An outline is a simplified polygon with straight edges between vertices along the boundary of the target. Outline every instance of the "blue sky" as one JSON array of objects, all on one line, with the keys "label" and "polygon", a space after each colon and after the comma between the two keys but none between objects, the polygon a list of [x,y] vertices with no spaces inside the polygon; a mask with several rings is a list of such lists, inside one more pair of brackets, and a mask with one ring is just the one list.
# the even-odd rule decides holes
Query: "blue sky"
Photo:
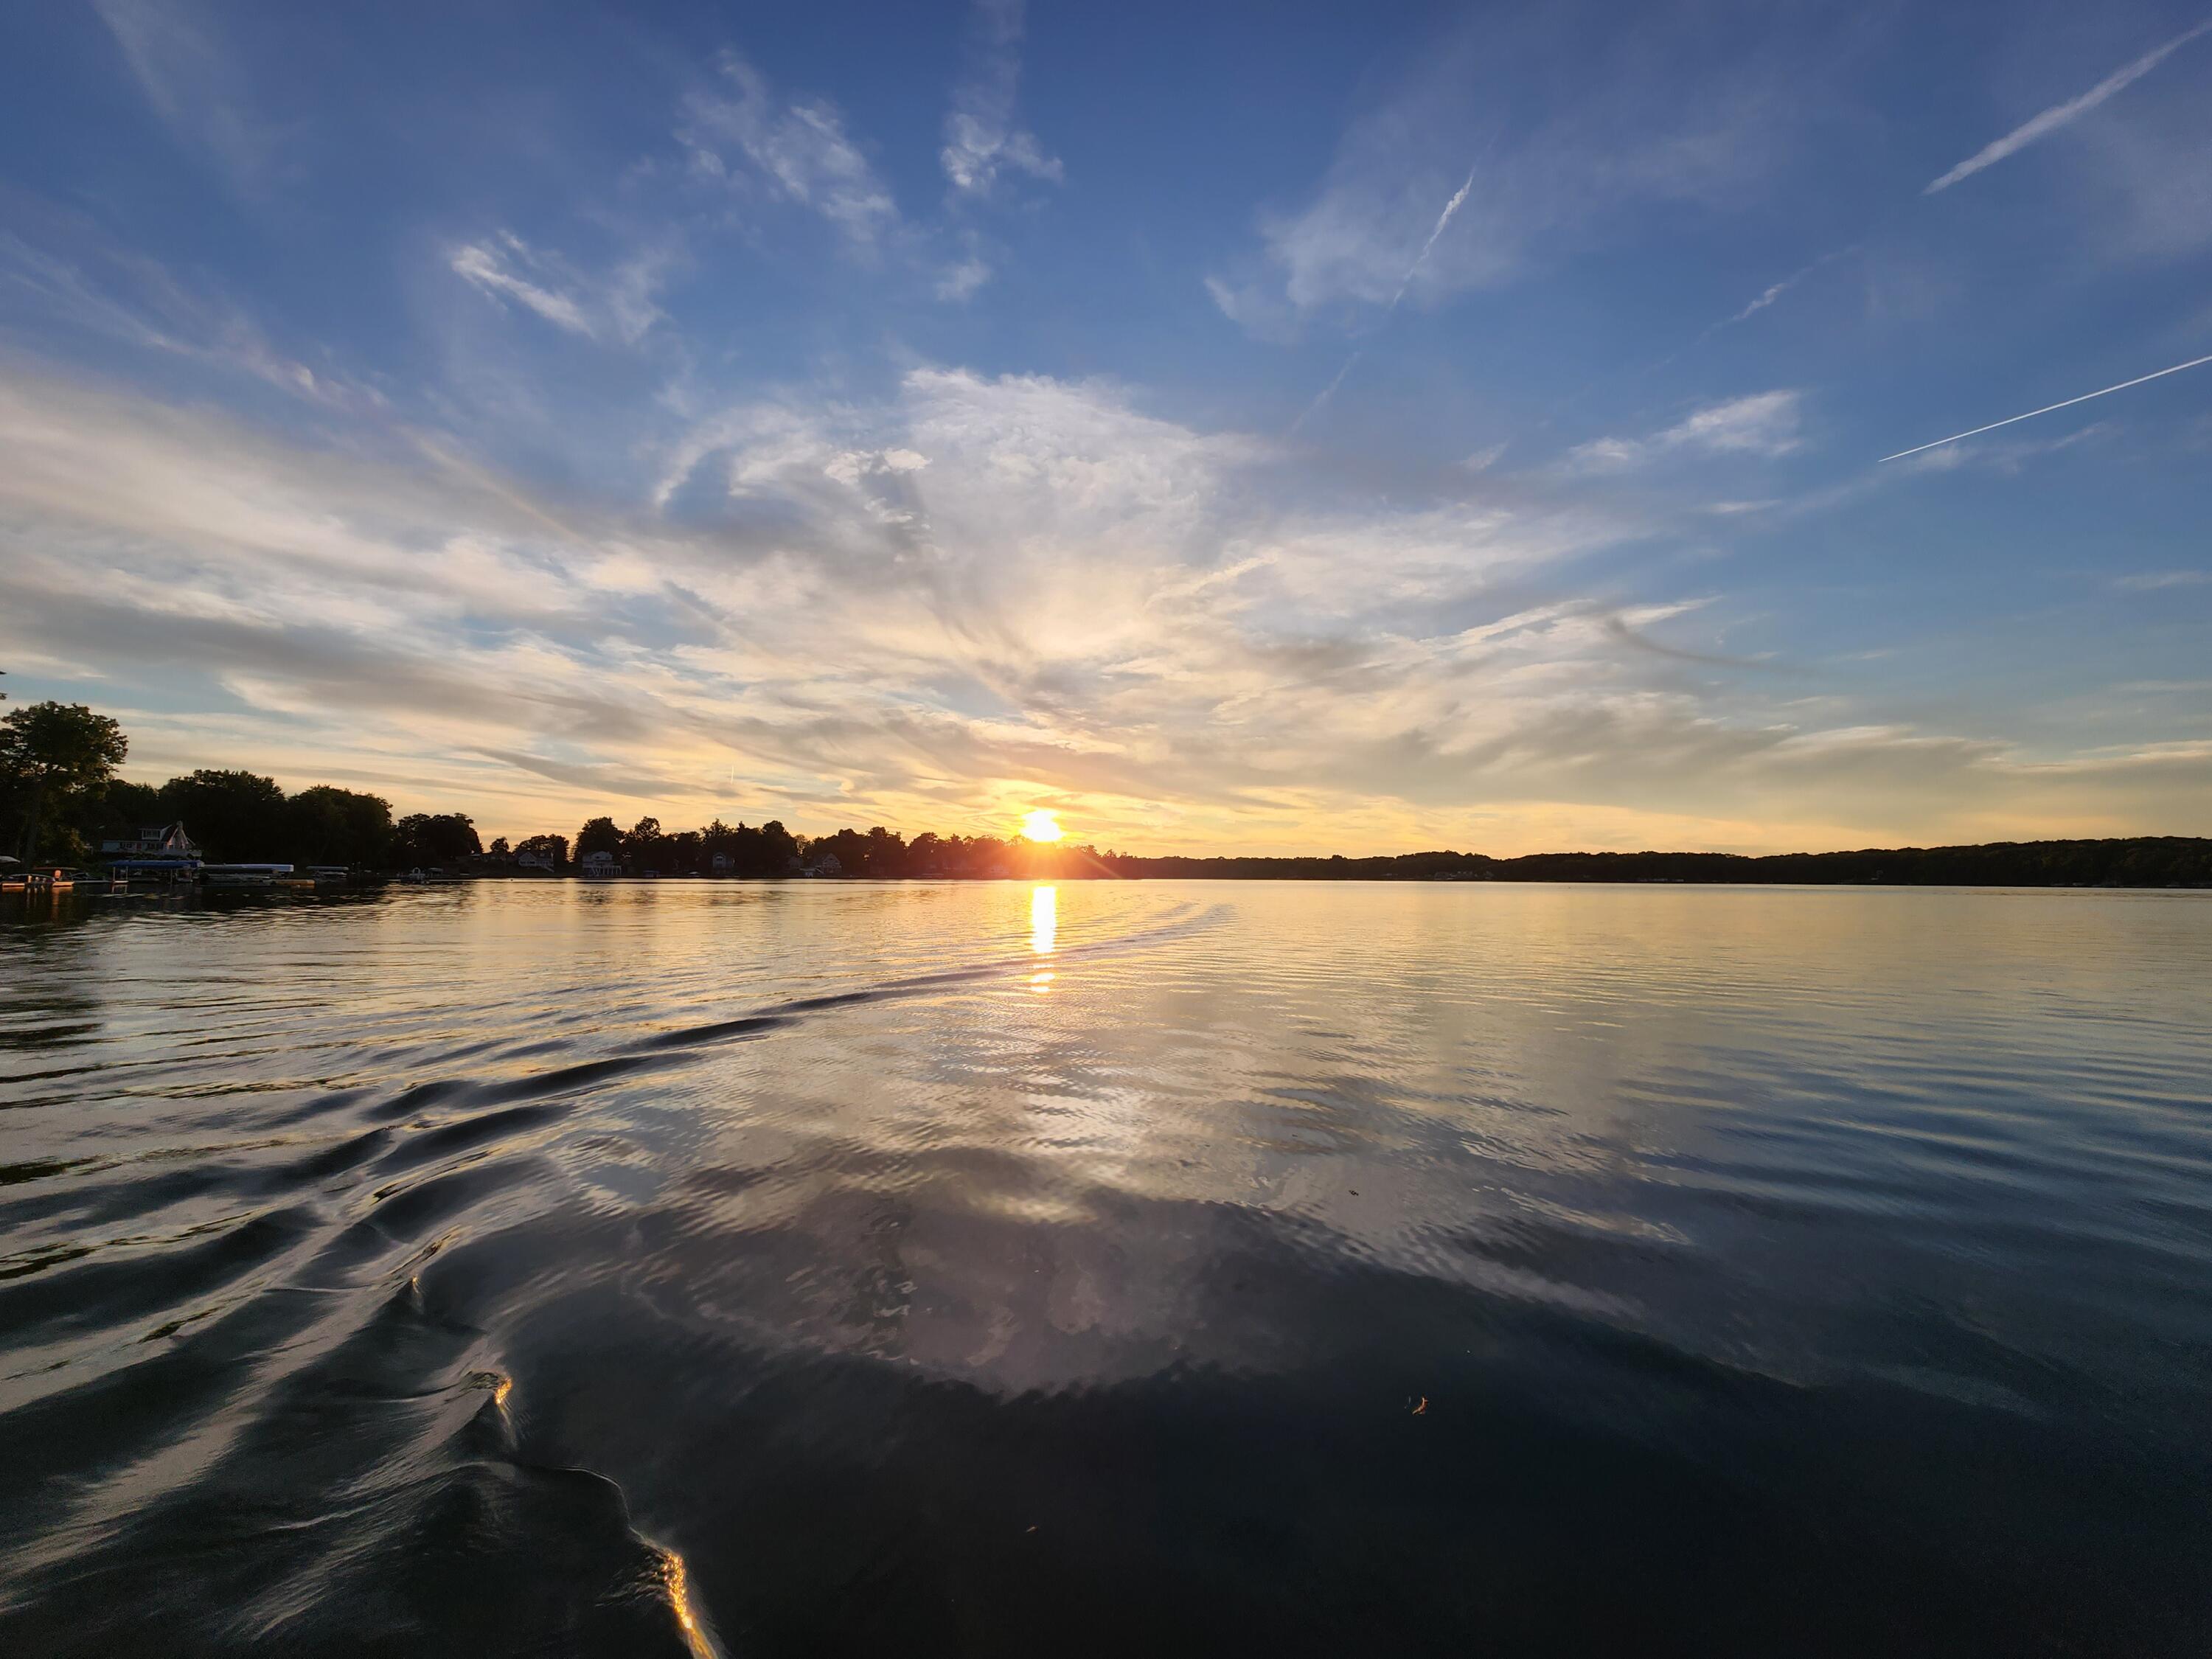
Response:
[{"label": "blue sky", "polygon": [[2212,363],[1891,462],[1880,458],[2212,353],[2212,32],[2204,12],[2160,5],[1446,7],[258,5],[100,0],[15,9],[0,86],[0,653],[12,696],[87,700],[125,719],[139,777],[221,763],[359,787],[519,835],[597,814],[1000,831],[1044,805],[1080,837],[1136,849],[1836,846],[2053,834],[2212,833]]}]

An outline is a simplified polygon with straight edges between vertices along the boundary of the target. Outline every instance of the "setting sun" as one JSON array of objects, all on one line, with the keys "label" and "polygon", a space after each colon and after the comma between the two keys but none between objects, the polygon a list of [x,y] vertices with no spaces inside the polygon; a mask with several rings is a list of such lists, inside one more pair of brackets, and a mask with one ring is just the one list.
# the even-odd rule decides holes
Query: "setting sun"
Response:
[{"label": "setting sun", "polygon": [[1023,835],[1031,841],[1040,842],[1052,842],[1060,839],[1063,832],[1054,813],[1048,810],[1037,809],[1026,813],[1023,822]]}]

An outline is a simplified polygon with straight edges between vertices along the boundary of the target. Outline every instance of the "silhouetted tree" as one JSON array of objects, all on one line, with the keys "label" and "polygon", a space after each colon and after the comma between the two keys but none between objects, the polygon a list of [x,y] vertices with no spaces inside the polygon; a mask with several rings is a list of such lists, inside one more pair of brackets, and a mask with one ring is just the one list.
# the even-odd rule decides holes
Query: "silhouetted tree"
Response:
[{"label": "silhouetted tree", "polygon": [[103,791],[128,752],[128,743],[117,721],[81,705],[46,702],[13,710],[0,720],[0,782],[21,820],[17,855],[27,865],[35,856],[43,821],[50,810],[70,810]]},{"label": "silhouetted tree", "polygon": [[622,852],[625,862],[635,870],[658,869],[662,836],[661,826],[657,817],[648,815],[641,818],[623,837]]},{"label": "silhouetted tree", "polygon": [[393,828],[390,804],[380,796],[327,786],[315,786],[290,797],[284,805],[288,854],[295,862],[373,868],[385,867],[391,857]]},{"label": "silhouetted tree", "polygon": [[515,849],[518,857],[534,856],[544,859],[556,872],[565,867],[568,861],[568,843],[566,837],[555,834],[544,834],[528,837],[518,844]]},{"label": "silhouetted tree", "polygon": [[160,817],[167,822],[181,821],[208,858],[216,861],[260,860],[281,857],[288,842],[284,791],[273,779],[244,771],[204,769],[166,782],[156,795]]},{"label": "silhouetted tree", "polygon": [[591,854],[603,852],[617,855],[623,851],[623,833],[610,817],[599,817],[588,820],[579,831],[575,842],[575,852],[579,859]]},{"label": "silhouetted tree", "polygon": [[396,866],[449,864],[481,853],[481,842],[471,819],[467,815],[456,813],[434,815],[416,813],[400,818],[394,830],[392,857]]}]

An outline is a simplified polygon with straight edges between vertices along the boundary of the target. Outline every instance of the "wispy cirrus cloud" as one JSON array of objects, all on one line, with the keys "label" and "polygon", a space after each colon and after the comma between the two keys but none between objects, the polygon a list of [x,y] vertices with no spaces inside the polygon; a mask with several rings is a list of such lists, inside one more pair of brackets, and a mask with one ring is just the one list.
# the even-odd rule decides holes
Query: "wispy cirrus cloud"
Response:
[{"label": "wispy cirrus cloud", "polygon": [[514,266],[534,267],[542,262],[520,239],[504,233],[499,243],[470,243],[455,249],[449,258],[450,269],[472,285],[495,298],[513,301],[556,326],[586,337],[594,331],[574,296],[519,274]]},{"label": "wispy cirrus cloud", "polygon": [[2212,19],[2207,19],[2126,64],[2079,95],[2048,108],[1964,160],[1925,185],[1923,194],[1934,195],[1949,188],[2081,118],[2158,67],[2175,52],[2212,29]]},{"label": "wispy cirrus cloud", "polygon": [[234,185],[248,191],[260,189],[285,168],[282,135],[252,108],[245,82],[210,21],[186,0],[94,0],[94,9],[115,40],[135,80],[160,118],[185,143],[215,158]]},{"label": "wispy cirrus cloud", "polygon": [[1018,125],[1015,111],[1019,75],[1018,49],[1024,30],[1024,0],[977,0],[972,9],[968,67],[954,90],[945,121],[939,163],[952,190],[958,197],[987,198],[1008,173],[1041,182],[1058,185],[1065,177],[1062,161],[1045,151],[1035,135]]},{"label": "wispy cirrus cloud", "polygon": [[[338,775],[412,805],[460,805],[500,831],[526,832],[594,811],[780,815],[810,830],[852,821],[988,830],[1047,791],[1097,837],[1153,847],[1406,845],[1471,838],[1505,851],[1557,837],[1776,846],[1919,829],[1944,814],[2100,802],[2149,811],[2202,783],[2202,761],[2167,756],[2034,781],[2000,744],[1871,720],[1832,700],[1808,714],[1758,653],[1735,649],[1712,595],[1638,601],[1573,588],[1577,562],[1640,529],[1591,511],[1489,496],[1391,505],[1316,483],[1278,445],[1161,418],[1111,385],[925,368],[876,403],[829,403],[797,390],[726,410],[665,463],[715,484],[732,511],[683,528],[649,516],[533,508],[522,485],[348,447],[319,447],[185,409],[0,370],[0,538],[12,574],[0,640],[100,676],[118,707],[154,689],[178,713],[146,720],[143,765],[204,764],[214,731],[294,785]],[[1691,420],[1698,441],[1737,442],[1744,426]]]},{"label": "wispy cirrus cloud", "polygon": [[1699,408],[1673,426],[1642,438],[1603,437],[1579,445],[1567,453],[1570,469],[1584,471],[1620,471],[1639,466],[1671,452],[1692,451],[1714,455],[1778,459],[1802,448],[1802,392],[1784,389],[1745,396]]},{"label": "wispy cirrus cloud", "polygon": [[842,112],[828,99],[788,100],[779,94],[759,70],[733,52],[722,54],[717,66],[727,93],[700,91],[686,100],[678,137],[689,150],[695,170],[716,179],[750,179],[774,196],[805,207],[830,221],[855,250],[872,251],[902,222],[896,201],[859,143],[847,131]]},{"label": "wispy cirrus cloud", "polygon": [[673,257],[665,248],[647,249],[629,256],[603,278],[587,277],[565,258],[532,246],[512,232],[503,230],[492,236],[453,248],[447,258],[450,270],[495,301],[515,304],[565,331],[593,340],[617,339],[633,345],[664,317],[653,298]]},{"label": "wispy cirrus cloud", "polygon": [[[1657,203],[1727,203],[1753,191],[1778,163],[1808,101],[1802,74],[1796,99],[1784,95],[1788,65],[1809,55],[1803,38],[1782,49],[1737,37],[1723,52],[1709,22],[1686,13],[1651,14],[1631,27],[1608,29],[1595,45],[1574,9],[1506,21],[1490,15],[1462,27],[1347,127],[1328,170],[1304,206],[1261,214],[1259,257],[1208,275],[1206,287],[1224,313],[1257,334],[1284,334],[1296,320],[1331,307],[1388,307],[1508,283],[1535,264],[1604,236],[1608,222]],[[1534,118],[1512,118],[1531,102],[1531,88],[1543,88]],[[1485,158],[1462,181],[1468,155]]]}]

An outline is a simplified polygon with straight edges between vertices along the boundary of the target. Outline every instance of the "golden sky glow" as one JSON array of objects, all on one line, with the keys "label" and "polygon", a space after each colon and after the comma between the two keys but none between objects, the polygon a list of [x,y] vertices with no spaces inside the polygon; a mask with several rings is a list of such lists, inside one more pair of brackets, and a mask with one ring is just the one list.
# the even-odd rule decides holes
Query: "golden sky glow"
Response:
[{"label": "golden sky glow", "polygon": [[1059,841],[1064,833],[1055,814],[1047,809],[1034,809],[1024,814],[1022,833],[1030,841],[1039,842],[1051,842]]}]

